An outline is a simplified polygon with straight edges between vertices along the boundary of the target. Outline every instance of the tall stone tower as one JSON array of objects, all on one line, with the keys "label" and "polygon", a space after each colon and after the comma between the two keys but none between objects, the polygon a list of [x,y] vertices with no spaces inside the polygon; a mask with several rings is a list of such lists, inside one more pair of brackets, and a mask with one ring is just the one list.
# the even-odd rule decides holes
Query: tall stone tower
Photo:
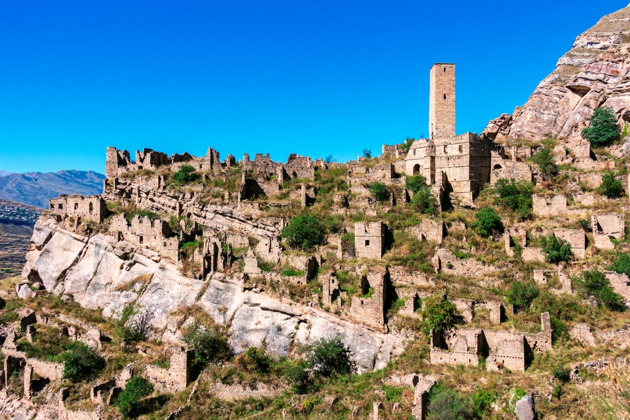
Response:
[{"label": "tall stone tower", "polygon": [[429,137],[432,139],[450,138],[455,136],[455,64],[449,63],[435,63],[430,70],[430,95],[429,118]]}]

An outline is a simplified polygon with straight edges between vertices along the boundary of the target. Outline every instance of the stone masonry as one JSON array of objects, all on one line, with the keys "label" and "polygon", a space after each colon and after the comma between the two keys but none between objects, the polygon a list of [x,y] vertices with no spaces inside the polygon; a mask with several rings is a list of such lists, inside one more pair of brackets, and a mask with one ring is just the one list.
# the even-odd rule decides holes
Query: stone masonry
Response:
[{"label": "stone masonry", "polygon": [[370,222],[366,223],[360,222],[355,224],[355,244],[356,256],[359,258],[366,258],[381,259],[384,252],[385,246],[385,238],[387,227],[383,222]]},{"label": "stone masonry", "polygon": [[620,239],[624,237],[625,233],[625,215],[617,213],[602,213],[592,215],[592,227],[594,243],[595,247],[600,249],[611,250],[616,247],[610,238]]},{"label": "stone masonry", "polygon": [[455,136],[455,64],[449,63],[435,63],[430,70],[430,94],[429,117],[429,135],[431,139],[440,138],[449,138]]}]

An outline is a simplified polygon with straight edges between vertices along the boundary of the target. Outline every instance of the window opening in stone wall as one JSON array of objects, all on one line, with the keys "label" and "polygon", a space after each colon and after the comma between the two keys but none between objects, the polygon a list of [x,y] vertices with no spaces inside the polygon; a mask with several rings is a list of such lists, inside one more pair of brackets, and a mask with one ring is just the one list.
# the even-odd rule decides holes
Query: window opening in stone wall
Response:
[{"label": "window opening in stone wall", "polygon": [[74,209],[77,210],[78,208],[78,203],[75,203],[74,205]]},{"label": "window opening in stone wall", "polygon": [[365,241],[365,246],[369,246],[370,245],[370,241],[368,240]]},{"label": "window opening in stone wall", "polygon": [[444,93],[443,97],[446,101],[447,98],[447,95],[445,94]]},{"label": "window opening in stone wall", "polygon": [[92,213],[93,211],[93,203],[89,203],[89,212]]},{"label": "window opening in stone wall", "polygon": [[461,145],[459,145],[459,152],[462,153],[463,151],[463,146]]}]

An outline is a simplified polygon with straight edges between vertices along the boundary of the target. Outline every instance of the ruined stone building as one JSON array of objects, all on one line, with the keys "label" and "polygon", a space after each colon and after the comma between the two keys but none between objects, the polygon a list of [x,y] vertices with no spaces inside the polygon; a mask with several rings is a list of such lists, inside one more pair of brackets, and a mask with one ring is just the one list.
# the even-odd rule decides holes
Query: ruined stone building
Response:
[{"label": "ruined stone building", "polygon": [[87,197],[76,195],[69,196],[61,194],[58,198],[49,200],[49,207],[50,213],[60,216],[63,218],[68,217],[79,218],[83,220],[90,221],[98,223],[102,222],[107,214],[107,207],[105,202],[102,197],[96,195]]},{"label": "ruined stone building", "polygon": [[486,138],[469,132],[458,136],[455,135],[455,65],[435,63],[430,72],[430,95],[429,128],[430,138],[417,140],[412,145],[405,160],[405,168],[407,175],[423,175],[431,186],[437,184],[445,193],[452,193],[465,203],[472,203],[473,198],[485,183],[490,182],[490,166],[491,142]]},{"label": "ruined stone building", "polygon": [[369,258],[378,259],[382,258],[385,248],[385,239],[387,230],[387,226],[381,222],[372,222],[366,223],[360,222],[355,224],[355,244],[356,256],[359,258]]}]

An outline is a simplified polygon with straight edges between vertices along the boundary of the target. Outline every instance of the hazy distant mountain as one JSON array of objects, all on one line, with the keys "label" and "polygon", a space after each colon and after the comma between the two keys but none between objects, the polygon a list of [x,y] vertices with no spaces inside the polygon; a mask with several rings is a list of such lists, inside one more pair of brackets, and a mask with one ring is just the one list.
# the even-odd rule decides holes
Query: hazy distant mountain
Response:
[{"label": "hazy distant mountain", "polygon": [[0,177],[0,198],[11,200],[44,208],[48,208],[48,200],[62,194],[77,194],[86,195],[101,194],[104,175],[91,171],[63,170],[55,173],[42,173],[36,172],[20,174],[13,173]]},{"label": "hazy distant mountain", "polygon": [[0,177],[7,176],[11,174],[12,173],[7,171],[1,170],[0,171]]}]

